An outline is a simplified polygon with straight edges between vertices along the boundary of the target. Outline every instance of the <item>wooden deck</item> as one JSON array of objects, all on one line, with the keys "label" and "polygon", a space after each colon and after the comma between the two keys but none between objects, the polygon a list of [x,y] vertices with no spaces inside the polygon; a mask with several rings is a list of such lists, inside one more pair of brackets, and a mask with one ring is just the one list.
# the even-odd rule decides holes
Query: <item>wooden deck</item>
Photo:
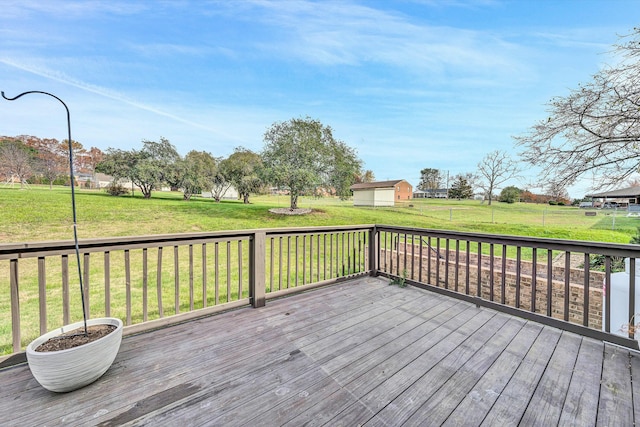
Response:
[{"label": "wooden deck", "polygon": [[241,309],[124,339],[117,360],[104,377],[86,388],[65,394],[53,394],[39,387],[25,365],[0,371],[0,417],[2,425],[101,425],[159,425],[342,426],[514,425],[539,426],[564,425],[632,426],[639,417],[639,388],[640,360],[635,352],[412,287],[389,286],[386,279],[367,277],[277,300],[260,309]]}]

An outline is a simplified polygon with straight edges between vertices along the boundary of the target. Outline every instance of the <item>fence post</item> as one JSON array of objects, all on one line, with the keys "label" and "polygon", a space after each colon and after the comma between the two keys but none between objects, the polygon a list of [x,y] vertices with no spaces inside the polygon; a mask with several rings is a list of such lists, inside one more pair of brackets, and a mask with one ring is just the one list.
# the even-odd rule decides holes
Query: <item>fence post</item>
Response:
[{"label": "fence post", "polygon": [[369,234],[368,238],[369,242],[368,261],[368,265],[369,275],[374,277],[378,275],[377,250],[377,228],[375,225],[369,230]]},{"label": "fence post", "polygon": [[13,352],[16,353],[21,350],[21,337],[20,318],[19,295],[19,289],[18,282],[19,278],[18,271],[18,259],[10,259],[10,278],[11,312],[11,322],[13,343]]},{"label": "fence post", "polygon": [[256,231],[250,240],[249,263],[249,297],[253,308],[257,308],[265,306],[265,277],[266,271],[265,267],[266,263],[266,233],[263,231]]}]

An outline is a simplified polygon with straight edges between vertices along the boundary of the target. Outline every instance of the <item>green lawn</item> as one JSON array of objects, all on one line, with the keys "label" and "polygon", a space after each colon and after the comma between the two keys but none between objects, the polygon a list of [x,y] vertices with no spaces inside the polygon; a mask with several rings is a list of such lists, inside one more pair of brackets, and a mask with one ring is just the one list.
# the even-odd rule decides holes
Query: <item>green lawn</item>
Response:
[{"label": "green lawn", "polygon": [[[154,193],[151,199],[146,200],[139,196],[112,197],[101,191],[81,190],[77,193],[79,238],[104,237],[243,229],[335,225],[384,224],[439,229],[625,243],[635,234],[640,219],[625,217],[623,212],[598,211],[596,216],[585,216],[584,211],[576,208],[539,205],[493,203],[492,207],[477,201],[414,200],[393,208],[354,208],[352,202],[329,198],[300,198],[299,207],[313,208],[313,213],[303,216],[280,216],[269,213],[270,208],[288,206],[289,200],[286,196],[254,196],[249,206],[237,201],[214,202],[210,199],[195,198],[191,201],[183,201],[180,193]],[[72,229],[69,188],[45,188],[33,186],[28,190],[0,187],[0,243],[72,239]],[[39,303],[37,258],[20,260],[20,305],[22,340],[24,345],[37,336],[39,327]],[[9,262],[0,263],[0,355],[11,352],[11,312],[9,292]],[[47,265],[47,325],[51,328],[60,326],[62,309],[60,261],[51,260]],[[114,251],[111,264],[112,315],[124,318],[126,286],[122,251]],[[104,308],[103,264],[99,256],[91,262],[91,316],[102,315]],[[173,314],[172,303],[175,297],[172,251],[167,249],[163,255],[166,272],[162,277],[162,297],[166,315]],[[141,250],[131,251],[131,264],[139,269],[132,271],[133,323],[141,321]],[[221,270],[220,302],[237,298],[237,272],[233,269],[231,281],[225,280],[226,272]],[[179,295],[181,311],[187,310],[189,305],[188,264],[179,266],[180,287]],[[79,295],[72,281],[71,290],[72,322],[81,318]],[[155,282],[154,276],[149,283],[150,318],[157,318]],[[149,250],[149,271],[154,271],[157,251]],[[196,258],[194,283],[201,283],[201,267]],[[230,251],[231,267],[239,259],[234,245]],[[202,305],[201,290],[196,287],[196,308]],[[224,271],[225,257],[223,247],[219,264]],[[215,304],[212,295],[207,295],[208,305]],[[70,257],[70,269],[75,272],[75,261]],[[245,269],[249,262],[245,259],[242,263]],[[183,252],[181,260],[187,259]]]},{"label": "green lawn", "polygon": [[[105,237],[241,229],[303,226],[358,224],[372,223],[492,233],[627,243],[640,223],[639,218],[627,218],[623,212],[601,210],[593,217],[584,216],[584,211],[577,208],[527,204],[507,204],[495,202],[492,206],[475,201],[433,200],[415,200],[395,208],[355,208],[350,201],[342,201],[332,198],[300,198],[299,207],[313,207],[314,213],[304,216],[277,216],[268,212],[269,208],[289,206],[287,196],[268,196],[252,197],[252,204],[245,205],[238,201],[225,201],[217,203],[211,199],[196,198],[190,201],[183,201],[180,193],[154,192],[152,198],[146,200],[139,196],[112,197],[103,192],[92,190],[78,190],[77,195],[78,219],[79,238]],[[14,242],[71,239],[72,232],[69,188],[44,188],[33,186],[28,190],[0,187],[0,242]]]}]

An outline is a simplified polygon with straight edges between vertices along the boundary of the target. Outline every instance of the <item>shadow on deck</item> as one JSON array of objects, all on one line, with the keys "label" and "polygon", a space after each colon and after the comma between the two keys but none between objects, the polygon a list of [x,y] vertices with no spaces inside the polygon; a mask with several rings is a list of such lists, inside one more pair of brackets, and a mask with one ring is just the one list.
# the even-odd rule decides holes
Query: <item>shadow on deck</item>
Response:
[{"label": "shadow on deck", "polygon": [[448,425],[587,425],[633,426],[639,406],[632,397],[640,395],[639,384],[631,379],[640,377],[640,360],[636,352],[420,289],[389,286],[387,279],[366,277],[272,301],[260,309],[245,308],[126,338],[112,368],[97,382],[74,392],[56,395],[41,388],[32,377],[26,364],[0,371],[0,411],[4,425],[254,425],[403,426]]}]

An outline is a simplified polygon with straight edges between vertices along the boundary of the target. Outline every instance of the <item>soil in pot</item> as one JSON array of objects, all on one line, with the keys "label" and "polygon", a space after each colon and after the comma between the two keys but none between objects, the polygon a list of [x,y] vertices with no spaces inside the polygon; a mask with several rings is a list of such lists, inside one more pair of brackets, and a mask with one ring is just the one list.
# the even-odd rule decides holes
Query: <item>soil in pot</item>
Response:
[{"label": "soil in pot", "polygon": [[84,335],[84,327],[73,330],[50,339],[39,346],[34,350],[37,352],[49,352],[69,349],[95,341],[109,334],[117,329],[115,325],[100,324],[88,326],[87,330],[88,334]]}]

